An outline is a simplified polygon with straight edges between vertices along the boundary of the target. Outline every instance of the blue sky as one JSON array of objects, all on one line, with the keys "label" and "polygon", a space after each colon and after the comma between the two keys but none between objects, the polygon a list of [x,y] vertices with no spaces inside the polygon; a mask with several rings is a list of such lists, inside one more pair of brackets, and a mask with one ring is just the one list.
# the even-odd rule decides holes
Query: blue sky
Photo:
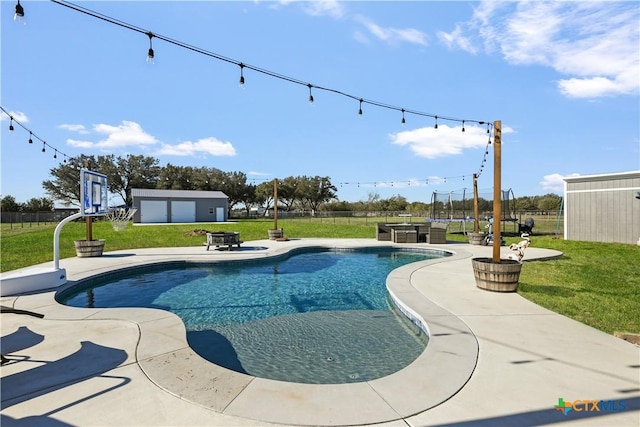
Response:
[{"label": "blue sky", "polygon": [[[75,4],[152,33],[232,60],[224,62],[153,37],[154,64],[146,63],[149,37],[48,1],[20,1],[26,11],[24,23],[13,21],[15,1],[1,1],[1,106],[47,144],[44,154],[40,140],[28,145],[29,133],[19,126],[9,133],[9,117],[1,113],[1,194],[14,196],[18,202],[46,195],[41,184],[66,156],[113,154],[120,156],[131,154],[157,157],[161,165],[202,166],[246,173],[251,183],[297,175],[329,176],[338,189],[339,200],[366,200],[371,192],[386,198],[400,194],[410,201],[429,202],[434,191],[445,192],[472,188],[471,175],[481,169],[488,140],[486,125],[476,126],[473,121],[502,121],[502,188],[511,188],[516,197],[562,192],[562,176],[622,172],[640,169],[640,7],[638,2],[476,2],[199,1],[79,2]],[[239,87],[240,62],[312,85],[313,103],[308,102],[310,88],[244,68],[245,86]],[[493,187],[493,152],[491,148],[478,183],[481,191]],[[358,98],[425,114],[405,114],[406,124],[401,124],[402,112],[364,102],[360,116]],[[463,134],[461,121],[439,120],[436,131],[434,115],[467,121]],[[316,87],[342,92],[354,98]]]}]

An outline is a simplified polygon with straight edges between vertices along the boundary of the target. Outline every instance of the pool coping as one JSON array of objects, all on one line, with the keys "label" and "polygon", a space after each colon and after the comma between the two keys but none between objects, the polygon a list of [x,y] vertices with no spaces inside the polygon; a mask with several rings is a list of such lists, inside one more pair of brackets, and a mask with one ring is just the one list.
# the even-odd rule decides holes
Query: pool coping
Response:
[{"label": "pool coping", "polygon": [[134,323],[140,332],[134,355],[130,355],[144,372],[148,379],[164,390],[180,398],[223,414],[265,422],[301,425],[360,425],[400,420],[425,411],[446,401],[456,394],[471,378],[478,359],[478,341],[469,328],[460,318],[431,301],[412,284],[412,275],[435,264],[470,258],[471,254],[455,246],[415,244],[401,245],[364,239],[302,239],[274,244],[265,241],[266,250],[208,254],[196,250],[178,251],[174,248],[159,248],[135,251],[135,257],[128,251],[117,251],[92,261],[90,266],[68,268],[70,283],[58,290],[74,285],[80,280],[107,272],[149,263],[181,261],[198,262],[211,262],[214,257],[221,260],[262,258],[281,255],[297,248],[316,247],[330,248],[389,247],[428,249],[450,252],[452,256],[409,264],[394,270],[387,278],[387,286],[393,299],[401,304],[404,310],[425,321],[430,333],[430,340],[424,352],[412,363],[394,374],[367,382],[347,384],[299,384],[253,377],[222,368],[205,360],[188,347],[184,325],[178,316],[162,310],[129,308],[99,309],[84,309],[63,306],[54,301],[55,291],[37,293],[26,300],[25,309],[34,308],[47,313],[47,319],[124,321]]}]

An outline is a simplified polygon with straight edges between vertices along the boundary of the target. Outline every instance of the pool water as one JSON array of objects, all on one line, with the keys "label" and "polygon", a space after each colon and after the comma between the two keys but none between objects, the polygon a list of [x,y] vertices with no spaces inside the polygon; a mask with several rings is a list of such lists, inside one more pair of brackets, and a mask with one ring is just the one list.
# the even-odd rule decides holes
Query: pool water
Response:
[{"label": "pool water", "polygon": [[113,279],[94,279],[57,296],[58,302],[75,307],[149,307],[165,309],[179,316],[186,326],[189,345],[205,359],[233,370],[264,378],[303,383],[342,383],[366,381],[391,374],[410,364],[427,346],[427,336],[394,309],[385,286],[386,277],[394,269],[404,264],[444,256],[440,252],[383,248],[354,250],[307,250],[280,259],[203,264],[159,270],[150,266],[146,271],[124,275],[120,273]]}]

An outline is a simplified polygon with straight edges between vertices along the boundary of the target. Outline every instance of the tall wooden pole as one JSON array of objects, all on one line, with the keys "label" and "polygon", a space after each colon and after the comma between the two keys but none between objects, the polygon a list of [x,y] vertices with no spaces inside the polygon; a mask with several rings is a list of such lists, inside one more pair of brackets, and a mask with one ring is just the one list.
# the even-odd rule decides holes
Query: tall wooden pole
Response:
[{"label": "tall wooden pole", "polygon": [[[93,240],[92,229],[92,223],[93,221],[92,216],[87,216],[85,217],[86,229],[86,239],[87,241],[91,241]],[[84,165],[87,170],[90,170],[91,165],[88,160],[84,159]],[[84,210],[84,201],[80,201],[81,209]],[[81,183],[82,186],[85,183]],[[89,191],[91,190],[90,188]]]},{"label": "tall wooden pole", "polygon": [[479,232],[479,215],[478,196],[478,192],[477,181],[478,177],[477,174],[473,174],[473,190],[474,202],[473,206],[474,212],[474,232],[477,233]]},{"label": "tall wooden pole", "polygon": [[501,198],[502,194],[501,187],[501,121],[494,121],[494,178],[493,225],[493,263],[500,263],[501,223]]},{"label": "tall wooden pole", "polygon": [[277,179],[274,179],[274,229],[275,231],[278,227],[277,223],[278,219],[278,205],[277,184]]}]

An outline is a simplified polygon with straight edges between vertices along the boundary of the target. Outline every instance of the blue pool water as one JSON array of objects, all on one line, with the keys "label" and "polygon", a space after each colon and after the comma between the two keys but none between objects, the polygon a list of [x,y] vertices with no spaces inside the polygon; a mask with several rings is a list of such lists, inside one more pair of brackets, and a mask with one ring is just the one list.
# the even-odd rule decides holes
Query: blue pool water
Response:
[{"label": "blue pool water", "polygon": [[78,307],[149,307],[165,309],[178,315],[186,326],[189,345],[204,358],[227,368],[259,377],[305,383],[340,383],[366,381],[393,373],[412,362],[426,347],[427,337],[395,310],[389,299],[385,284],[386,277],[393,269],[408,263],[444,256],[441,252],[377,248],[356,250],[340,250],[310,249],[277,259],[209,264],[191,264],[186,267],[163,269],[151,266],[140,272],[127,274],[117,273],[116,277],[90,280],[61,294],[56,298],[63,304]]}]

